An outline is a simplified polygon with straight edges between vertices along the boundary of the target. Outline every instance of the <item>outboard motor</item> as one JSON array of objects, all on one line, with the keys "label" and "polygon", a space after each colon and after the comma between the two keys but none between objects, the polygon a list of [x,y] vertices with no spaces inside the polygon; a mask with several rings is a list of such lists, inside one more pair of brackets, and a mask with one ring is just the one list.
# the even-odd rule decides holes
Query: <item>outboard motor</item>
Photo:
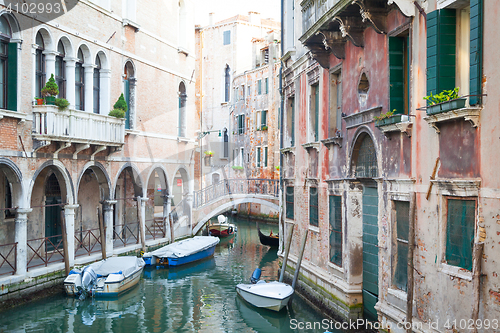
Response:
[{"label": "outboard motor", "polygon": [[89,291],[93,286],[95,283],[97,279],[97,275],[93,269],[89,266],[88,266],[84,268],[82,275],[82,287],[85,291]]},{"label": "outboard motor", "polygon": [[252,284],[256,284],[259,280],[261,275],[261,270],[260,268],[256,268],[253,273],[250,279],[250,280]]}]

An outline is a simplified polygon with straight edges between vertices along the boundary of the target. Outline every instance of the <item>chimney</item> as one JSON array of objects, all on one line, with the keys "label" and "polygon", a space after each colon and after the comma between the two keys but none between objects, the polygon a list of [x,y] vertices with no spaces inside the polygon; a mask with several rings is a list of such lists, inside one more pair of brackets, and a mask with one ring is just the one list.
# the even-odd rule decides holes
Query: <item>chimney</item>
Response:
[{"label": "chimney", "polygon": [[249,12],[249,23],[252,24],[257,25],[261,25],[260,14],[261,13],[255,12]]},{"label": "chimney", "polygon": [[215,23],[215,14],[216,13],[212,12],[210,13],[209,14],[209,26],[213,26]]}]

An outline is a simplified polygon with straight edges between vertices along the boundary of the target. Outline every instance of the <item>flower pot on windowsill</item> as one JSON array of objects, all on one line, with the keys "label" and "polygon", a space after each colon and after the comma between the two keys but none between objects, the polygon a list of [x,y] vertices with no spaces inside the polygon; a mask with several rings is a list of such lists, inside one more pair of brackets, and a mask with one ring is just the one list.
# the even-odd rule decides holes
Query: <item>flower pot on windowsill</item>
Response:
[{"label": "flower pot on windowsill", "polygon": [[400,114],[396,115],[394,115],[390,117],[379,120],[378,119],[375,124],[377,128],[378,127],[387,125],[401,122],[402,115]]},{"label": "flower pot on windowsill", "polygon": [[34,99],[36,100],[36,105],[43,105],[44,99],[42,98],[38,98]]},{"label": "flower pot on windowsill", "polygon": [[46,104],[49,105],[55,105],[55,103],[56,97],[54,96],[46,96],[45,99]]},{"label": "flower pot on windowsill", "polygon": [[427,115],[431,115],[448,111],[460,109],[465,107],[466,101],[466,97],[461,97],[463,98],[459,98],[448,101],[438,104],[427,107]]}]

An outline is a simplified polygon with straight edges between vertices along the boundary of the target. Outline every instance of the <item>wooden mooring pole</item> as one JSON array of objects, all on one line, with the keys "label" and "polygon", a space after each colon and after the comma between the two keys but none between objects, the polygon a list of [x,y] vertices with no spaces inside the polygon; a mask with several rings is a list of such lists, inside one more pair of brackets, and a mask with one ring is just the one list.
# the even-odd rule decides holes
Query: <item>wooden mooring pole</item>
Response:
[{"label": "wooden mooring pole", "polygon": [[302,240],[301,248],[296,266],[294,277],[292,283],[292,289],[295,289],[295,286],[298,279],[301,263],[303,257],[303,253],[304,253],[306,243],[309,230],[310,229],[306,229],[306,232]]},{"label": "wooden mooring pole", "polygon": [[295,224],[292,224],[286,238],[285,250],[283,262],[279,280],[279,282],[283,282],[285,272],[288,258],[290,248],[291,240],[293,235],[293,231]]},{"label": "wooden mooring pole", "polygon": [[481,263],[481,259],[484,247],[484,243],[474,243],[473,252],[473,300],[472,319],[474,324],[473,332],[476,333],[478,332],[476,324],[478,317],[479,313],[480,299],[480,291]]},{"label": "wooden mooring pole", "polygon": [[413,304],[414,290],[414,261],[415,233],[415,222],[416,200],[416,193],[412,192],[410,200],[409,223],[408,246],[408,254],[407,258],[408,262],[407,273],[407,301],[406,318],[406,322],[409,323],[408,328],[406,328],[406,333],[412,333]]},{"label": "wooden mooring pole", "polygon": [[69,275],[70,270],[69,257],[69,252],[67,234],[66,223],[64,211],[63,209],[61,212],[61,220],[62,238],[64,255],[65,271],[66,275]]},{"label": "wooden mooring pole", "polygon": [[103,220],[101,208],[99,207],[97,207],[97,211],[98,221],[100,233],[101,243],[101,247],[102,259],[106,259],[106,237],[105,228]]}]

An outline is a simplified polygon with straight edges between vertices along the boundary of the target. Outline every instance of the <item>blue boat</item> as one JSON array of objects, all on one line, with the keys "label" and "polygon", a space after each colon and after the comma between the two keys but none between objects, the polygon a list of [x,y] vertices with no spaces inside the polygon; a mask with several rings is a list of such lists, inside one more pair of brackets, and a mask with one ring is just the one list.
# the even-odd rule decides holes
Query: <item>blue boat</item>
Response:
[{"label": "blue boat", "polygon": [[157,266],[178,266],[213,256],[215,250],[215,246],[219,243],[219,238],[211,236],[195,236],[195,237],[187,239],[167,245],[154,251],[146,253],[143,256],[146,265]]}]

